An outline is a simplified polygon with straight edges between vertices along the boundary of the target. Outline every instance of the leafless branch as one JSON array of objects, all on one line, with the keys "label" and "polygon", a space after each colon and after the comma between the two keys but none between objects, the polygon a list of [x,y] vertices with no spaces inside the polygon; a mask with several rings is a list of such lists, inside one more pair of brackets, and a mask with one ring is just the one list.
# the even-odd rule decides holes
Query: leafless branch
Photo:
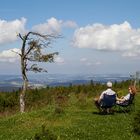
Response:
[{"label": "leafless branch", "polygon": [[15,51],[11,50],[13,52],[16,54],[19,54],[17,55],[21,56],[21,54]]},{"label": "leafless branch", "polygon": [[20,38],[20,39],[24,40],[24,39],[20,33],[16,36],[19,36]]}]

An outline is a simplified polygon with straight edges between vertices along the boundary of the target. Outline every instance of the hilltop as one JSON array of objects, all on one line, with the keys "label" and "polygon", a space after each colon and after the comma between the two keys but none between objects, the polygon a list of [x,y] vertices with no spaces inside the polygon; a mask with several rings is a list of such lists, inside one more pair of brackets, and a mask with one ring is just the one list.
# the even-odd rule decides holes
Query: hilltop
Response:
[{"label": "hilltop", "polygon": [[[38,137],[42,135],[42,133],[46,134],[46,132],[54,138],[62,140],[90,140],[97,139],[102,140],[106,139],[111,140],[124,140],[128,139],[139,140],[140,136],[135,134],[133,131],[133,123],[135,114],[140,107],[140,97],[139,92],[136,96],[135,105],[135,113],[133,109],[133,111],[129,113],[123,113],[116,112],[112,115],[100,115],[95,107],[93,103],[93,98],[99,94],[106,86],[102,84],[97,84],[91,83],[87,85],[71,85],[67,87],[60,86],[58,87],[48,87],[43,89],[35,90],[28,91],[26,99],[26,113],[22,114],[18,113],[18,92],[12,94],[15,96],[11,96],[11,94],[6,93],[6,95],[3,93],[0,94],[1,111],[0,124],[0,139],[5,140],[30,140]],[[127,92],[127,88],[131,81],[127,81],[123,82],[114,84],[114,88],[119,95],[125,94]],[[6,106],[2,108],[2,97],[4,101],[5,99]],[[12,105],[12,100],[14,102]]]}]

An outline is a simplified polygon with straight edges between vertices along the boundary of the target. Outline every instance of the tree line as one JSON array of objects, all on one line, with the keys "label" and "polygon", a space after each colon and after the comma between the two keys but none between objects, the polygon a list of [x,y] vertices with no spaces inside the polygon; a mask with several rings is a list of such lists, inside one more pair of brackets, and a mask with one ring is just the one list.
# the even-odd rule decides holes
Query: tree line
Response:
[{"label": "tree line", "polygon": [[[60,86],[54,87],[46,86],[46,88],[38,89],[29,89],[25,92],[25,96],[26,110],[29,110],[38,107],[42,106],[53,105],[56,103],[60,104],[67,101],[69,98],[69,96],[73,95],[77,97],[78,99],[79,95],[83,95],[87,97],[92,99],[93,98],[96,96],[100,96],[99,95],[105,88],[106,90],[106,84],[98,83],[96,83],[91,80],[88,84],[75,85],[69,84],[69,86]],[[11,111],[18,111],[19,107],[19,103],[20,95],[22,91],[22,89],[18,90],[20,91],[6,92],[1,92],[0,95],[0,112]],[[126,80],[128,81],[117,82],[117,81],[113,83],[113,87],[115,91],[119,94],[123,94],[123,93],[126,88],[125,94],[127,91],[127,89],[130,84],[131,84],[131,80]],[[122,92],[120,92],[121,90]],[[59,103],[60,102],[62,103]]]}]

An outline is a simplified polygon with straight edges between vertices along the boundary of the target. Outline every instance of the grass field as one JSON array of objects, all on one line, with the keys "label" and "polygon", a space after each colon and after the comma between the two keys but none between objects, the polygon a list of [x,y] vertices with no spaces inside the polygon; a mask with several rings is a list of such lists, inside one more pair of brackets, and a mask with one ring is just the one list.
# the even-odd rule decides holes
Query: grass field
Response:
[{"label": "grass field", "polygon": [[92,139],[99,140],[139,140],[140,136],[136,135],[133,131],[133,122],[135,113],[140,107],[140,95],[138,94],[136,95],[135,106],[135,111],[134,111],[130,113],[117,113],[117,112],[112,115],[100,115],[97,110],[93,104],[93,98],[87,98],[81,103],[78,102],[74,95],[73,94],[70,98],[69,103],[64,107],[62,112],[60,113],[56,113],[55,110],[55,106],[51,105],[44,107],[22,114],[18,113],[14,115],[10,116],[2,116],[0,119],[0,140],[29,140],[34,139],[35,134],[37,133],[41,133],[42,125],[57,137],[58,140],[94,140]]}]

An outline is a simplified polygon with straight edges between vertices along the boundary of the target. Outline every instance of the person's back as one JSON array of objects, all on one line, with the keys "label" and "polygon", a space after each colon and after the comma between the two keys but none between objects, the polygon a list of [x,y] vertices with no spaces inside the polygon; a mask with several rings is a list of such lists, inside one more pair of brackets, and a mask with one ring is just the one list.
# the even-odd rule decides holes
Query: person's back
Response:
[{"label": "person's back", "polygon": [[115,95],[116,98],[116,92],[112,90],[112,84],[109,80],[109,82],[107,82],[107,89],[101,93],[100,97],[98,98],[100,99],[96,99],[95,102],[96,107],[100,110],[100,109],[102,102],[102,101],[104,97],[104,95]]},{"label": "person's back", "polygon": [[101,93],[99,100],[103,99],[104,95],[104,94],[109,95],[113,95],[117,93],[114,91],[109,87],[109,88]]},{"label": "person's back", "polygon": [[105,94],[104,95],[104,96],[102,100],[100,102],[100,107],[105,109],[110,108],[112,108],[115,104],[116,106],[116,94],[109,95]]}]

